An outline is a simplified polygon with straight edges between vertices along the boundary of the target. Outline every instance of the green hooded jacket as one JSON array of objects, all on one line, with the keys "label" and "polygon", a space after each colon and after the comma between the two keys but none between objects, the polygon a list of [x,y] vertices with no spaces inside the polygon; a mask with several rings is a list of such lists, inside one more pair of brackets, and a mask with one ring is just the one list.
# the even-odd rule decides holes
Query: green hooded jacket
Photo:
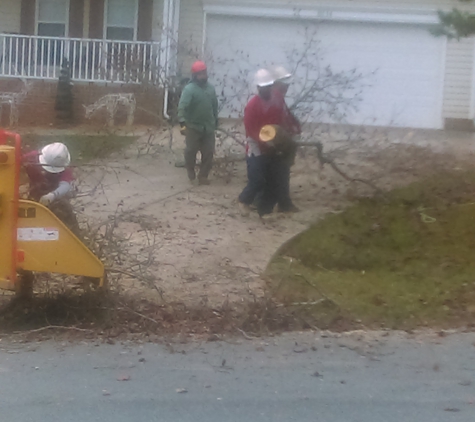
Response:
[{"label": "green hooded jacket", "polygon": [[193,129],[200,132],[214,132],[216,128],[218,116],[218,102],[215,89],[211,84],[207,83],[204,86],[197,84],[194,80],[185,86],[181,95],[178,107],[178,118],[180,123],[185,123],[186,127]]}]

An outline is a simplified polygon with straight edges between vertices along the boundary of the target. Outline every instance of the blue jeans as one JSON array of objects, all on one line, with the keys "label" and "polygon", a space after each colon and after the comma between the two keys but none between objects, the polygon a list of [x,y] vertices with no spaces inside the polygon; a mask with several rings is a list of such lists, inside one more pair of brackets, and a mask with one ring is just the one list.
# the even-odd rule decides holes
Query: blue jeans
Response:
[{"label": "blue jeans", "polygon": [[255,200],[258,204],[258,210],[259,208],[259,203],[263,195],[266,188],[266,183],[269,171],[269,164],[270,160],[268,155],[262,155],[258,156],[252,155],[246,159],[247,169],[248,183],[239,196],[239,201],[244,204],[251,205]]},{"label": "blue jeans", "polygon": [[281,155],[270,155],[251,156],[247,158],[247,169],[248,181],[247,185],[239,196],[239,202],[249,205],[256,202],[258,212],[260,216],[274,212],[272,211],[277,203],[280,211],[289,211],[293,205],[290,196],[289,188],[290,172],[290,164]]}]

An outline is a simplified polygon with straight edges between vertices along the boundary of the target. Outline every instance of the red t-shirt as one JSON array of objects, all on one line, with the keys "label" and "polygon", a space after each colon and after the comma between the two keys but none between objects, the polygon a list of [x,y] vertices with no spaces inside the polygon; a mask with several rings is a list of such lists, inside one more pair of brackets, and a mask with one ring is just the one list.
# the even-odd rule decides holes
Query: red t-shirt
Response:
[{"label": "red t-shirt", "polygon": [[59,173],[51,173],[44,170],[39,161],[40,151],[32,151],[22,156],[22,162],[29,179],[29,195],[31,199],[38,201],[43,196],[53,191],[58,188],[60,182],[66,182],[71,183],[74,179],[73,173],[71,168],[67,168],[63,171]]},{"label": "red t-shirt", "polygon": [[292,114],[286,104],[284,97],[280,91],[273,89],[270,100],[265,100],[257,94],[251,98],[244,110],[244,124],[246,132],[246,136],[251,138],[257,142],[262,153],[268,152],[269,148],[265,143],[260,141],[259,134],[263,126],[268,125],[278,125],[292,134],[299,134],[301,130],[299,122]]},{"label": "red t-shirt", "polygon": [[261,153],[266,153],[269,148],[267,145],[259,140],[259,133],[263,126],[268,125],[282,125],[285,121],[286,117],[285,108],[285,104],[279,96],[274,95],[273,94],[269,100],[265,100],[258,95],[254,95],[250,100],[246,106],[244,112],[244,124],[247,136],[258,142]]}]

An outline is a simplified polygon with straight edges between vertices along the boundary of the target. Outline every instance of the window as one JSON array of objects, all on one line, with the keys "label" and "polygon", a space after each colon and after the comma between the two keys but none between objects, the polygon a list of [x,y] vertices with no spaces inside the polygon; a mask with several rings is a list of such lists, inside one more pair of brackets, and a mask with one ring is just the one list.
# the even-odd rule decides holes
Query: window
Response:
[{"label": "window", "polygon": [[106,38],[114,40],[128,40],[132,41],[136,39],[137,26],[138,0],[107,0],[106,19]]},{"label": "window", "polygon": [[43,36],[64,37],[66,34],[69,9],[69,0],[37,0],[37,34]]}]

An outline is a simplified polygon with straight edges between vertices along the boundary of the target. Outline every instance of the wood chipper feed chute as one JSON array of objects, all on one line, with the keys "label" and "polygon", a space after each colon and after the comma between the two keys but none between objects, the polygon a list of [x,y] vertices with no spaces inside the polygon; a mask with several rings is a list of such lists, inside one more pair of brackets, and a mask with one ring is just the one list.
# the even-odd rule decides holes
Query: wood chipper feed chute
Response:
[{"label": "wood chipper feed chute", "polygon": [[[38,203],[19,199],[19,176],[21,153],[21,141],[19,135],[0,130],[0,287],[12,290],[18,290],[17,272],[21,270],[82,276],[97,279],[100,287],[104,282],[104,265],[49,209]],[[16,143],[15,147],[5,145],[8,138],[14,138]]]},{"label": "wood chipper feed chute", "polygon": [[45,272],[75,275],[101,279],[104,273],[104,267],[102,263],[66,226],[47,208],[36,202],[20,200],[17,230],[17,246],[19,253],[17,265],[19,269],[38,272]]}]

